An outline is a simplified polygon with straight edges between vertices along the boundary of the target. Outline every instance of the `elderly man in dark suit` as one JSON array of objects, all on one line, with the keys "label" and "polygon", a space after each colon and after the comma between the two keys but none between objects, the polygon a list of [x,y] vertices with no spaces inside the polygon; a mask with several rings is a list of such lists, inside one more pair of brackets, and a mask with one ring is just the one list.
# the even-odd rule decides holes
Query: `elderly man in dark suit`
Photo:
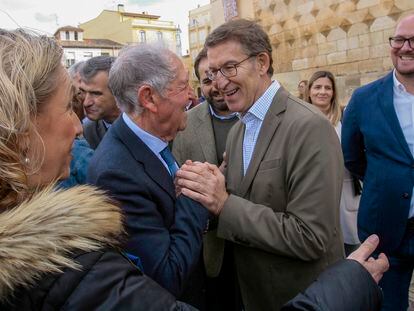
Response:
[{"label": "elderly man in dark suit", "polygon": [[126,219],[126,227],[128,235],[126,249],[128,253],[140,257],[145,273],[177,297],[202,309],[202,273],[200,277],[202,236],[207,224],[208,213],[201,205],[180,194],[177,199],[173,181],[174,175],[178,167],[168,147],[168,143],[186,126],[185,108],[190,99],[190,92],[188,72],[179,58],[167,49],[143,44],[123,50],[112,66],[109,78],[109,86],[123,112],[119,119],[113,124],[97,149],[90,165],[88,181],[106,190],[121,203]]},{"label": "elderly man in dark suit", "polygon": [[106,56],[98,56],[88,59],[82,66],[79,73],[81,80],[79,88],[84,99],[83,105],[86,116],[89,120],[85,121],[83,127],[83,135],[93,149],[96,149],[108,129],[120,113],[115,100],[108,86],[108,77],[111,66],[115,59],[114,57]]}]

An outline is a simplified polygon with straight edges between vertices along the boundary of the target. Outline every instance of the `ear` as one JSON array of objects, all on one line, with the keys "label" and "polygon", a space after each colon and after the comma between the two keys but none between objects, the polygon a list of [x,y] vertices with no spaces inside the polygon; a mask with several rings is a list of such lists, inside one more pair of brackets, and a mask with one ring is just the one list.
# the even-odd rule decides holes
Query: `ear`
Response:
[{"label": "ear", "polygon": [[142,85],[138,90],[138,101],[143,109],[149,110],[151,112],[157,112],[157,102],[158,94],[156,94],[154,90],[151,86],[147,85]]},{"label": "ear", "polygon": [[269,70],[270,62],[270,57],[267,53],[263,52],[257,55],[257,57],[258,63],[260,67],[259,69],[261,74],[267,74],[268,68]]}]

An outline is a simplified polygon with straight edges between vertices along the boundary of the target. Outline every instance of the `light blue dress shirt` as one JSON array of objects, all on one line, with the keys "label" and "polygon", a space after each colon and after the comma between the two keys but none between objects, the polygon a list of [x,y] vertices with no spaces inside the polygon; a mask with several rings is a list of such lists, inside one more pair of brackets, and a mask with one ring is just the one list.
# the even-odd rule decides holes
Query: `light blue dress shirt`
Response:
[{"label": "light blue dress shirt", "polygon": [[[393,80],[394,80],[393,93],[393,102],[396,113],[402,130],[406,141],[413,156],[414,156],[414,95],[407,92],[405,87],[397,79],[396,74],[394,69]],[[414,187],[413,191],[410,204],[409,218],[414,217]]]},{"label": "light blue dress shirt", "polygon": [[250,108],[243,116],[239,116],[241,120],[245,125],[245,129],[243,143],[243,163],[244,175],[246,174],[257,140],[263,121],[272,102],[275,95],[279,89],[280,85],[277,81],[273,81],[266,91],[263,94]]},{"label": "light blue dress shirt", "polygon": [[[165,167],[170,175],[171,175],[169,170],[168,165],[163,159],[160,154],[163,149],[168,146],[168,143],[153,135],[147,132],[142,129],[135,123],[134,123],[126,113],[123,113],[122,116],[123,119],[126,124],[144,143],[157,157]],[[177,164],[177,168],[179,168]]]}]

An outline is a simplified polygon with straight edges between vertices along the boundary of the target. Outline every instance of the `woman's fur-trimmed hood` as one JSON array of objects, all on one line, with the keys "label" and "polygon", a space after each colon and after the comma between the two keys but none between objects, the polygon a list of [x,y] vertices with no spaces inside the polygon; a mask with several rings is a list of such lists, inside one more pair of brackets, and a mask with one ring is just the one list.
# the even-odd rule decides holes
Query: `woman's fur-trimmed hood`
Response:
[{"label": "woman's fur-trimmed hood", "polygon": [[14,208],[0,214],[0,301],[7,300],[16,287],[22,285],[30,285],[45,274],[60,272],[65,268],[80,268],[71,258],[70,253],[76,250],[89,251],[97,250],[106,245],[115,245],[117,239],[122,232],[122,217],[119,208],[100,191],[90,186],[80,186],[65,190],[53,190],[51,186],[37,194],[31,199]]}]

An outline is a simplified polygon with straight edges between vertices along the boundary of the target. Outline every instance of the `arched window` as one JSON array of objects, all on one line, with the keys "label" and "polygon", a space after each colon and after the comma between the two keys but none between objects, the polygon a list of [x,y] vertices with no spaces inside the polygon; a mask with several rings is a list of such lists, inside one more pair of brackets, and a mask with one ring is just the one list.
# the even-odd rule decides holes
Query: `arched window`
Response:
[{"label": "arched window", "polygon": [[70,40],[69,31],[66,31],[65,34],[65,38],[66,40]]},{"label": "arched window", "polygon": [[76,40],[77,42],[78,38],[78,33],[76,30],[74,33],[74,40]]}]

